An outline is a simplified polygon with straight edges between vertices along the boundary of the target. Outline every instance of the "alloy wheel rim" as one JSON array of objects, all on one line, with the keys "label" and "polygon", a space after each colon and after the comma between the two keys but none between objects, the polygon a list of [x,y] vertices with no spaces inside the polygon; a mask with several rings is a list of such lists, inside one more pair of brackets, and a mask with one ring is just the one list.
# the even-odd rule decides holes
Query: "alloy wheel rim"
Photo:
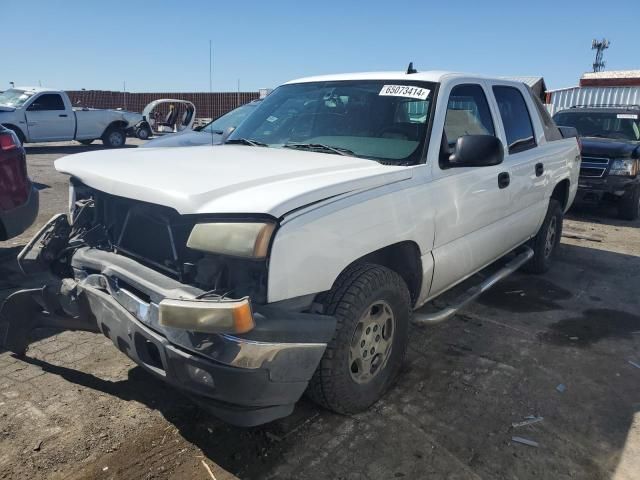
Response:
[{"label": "alloy wheel rim", "polygon": [[115,132],[114,132],[110,134],[109,139],[111,144],[114,145],[118,146],[122,144],[122,137],[119,133]]},{"label": "alloy wheel rim", "polygon": [[546,259],[550,256],[555,246],[557,234],[557,217],[552,217],[547,230],[544,253]]},{"label": "alloy wheel rim", "polygon": [[386,301],[379,300],[372,303],[364,312],[357,324],[351,340],[349,356],[349,369],[351,377],[356,383],[363,384],[369,383],[373,379],[383,370],[390,356],[395,332],[395,317],[391,308]]}]

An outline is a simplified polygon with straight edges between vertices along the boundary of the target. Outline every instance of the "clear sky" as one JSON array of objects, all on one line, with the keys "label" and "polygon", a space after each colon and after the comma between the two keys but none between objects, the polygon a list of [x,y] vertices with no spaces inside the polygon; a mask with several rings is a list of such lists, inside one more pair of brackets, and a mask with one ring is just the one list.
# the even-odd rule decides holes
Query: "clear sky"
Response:
[{"label": "clear sky", "polygon": [[292,78],[325,73],[405,69],[410,60],[418,70],[445,69],[493,75],[544,75],[549,89],[575,85],[580,75],[591,68],[594,55],[590,48],[592,38],[610,38],[612,46],[604,53],[608,69],[640,69],[639,0],[611,1],[528,0],[494,1],[443,0],[439,2],[422,0],[316,1],[205,1],[201,0],[107,1],[0,0],[2,59],[0,63],[0,91],[12,80],[18,85],[41,85],[65,89],[98,89],[121,90],[125,80],[128,91],[207,91],[209,87],[209,40],[213,41],[214,59],[213,86],[216,91],[236,91],[238,78],[243,91],[275,86]]}]

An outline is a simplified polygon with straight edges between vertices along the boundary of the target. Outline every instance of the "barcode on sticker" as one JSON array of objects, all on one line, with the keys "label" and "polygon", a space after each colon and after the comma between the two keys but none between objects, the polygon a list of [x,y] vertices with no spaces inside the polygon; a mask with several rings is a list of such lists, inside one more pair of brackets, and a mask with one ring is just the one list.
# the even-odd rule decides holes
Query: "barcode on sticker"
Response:
[{"label": "barcode on sticker", "polygon": [[431,90],[415,86],[399,85],[384,85],[380,91],[379,96],[391,96],[412,98],[422,100],[426,100]]},{"label": "barcode on sticker", "polygon": [[620,119],[632,119],[636,120],[638,119],[638,115],[636,114],[617,114],[617,118]]}]

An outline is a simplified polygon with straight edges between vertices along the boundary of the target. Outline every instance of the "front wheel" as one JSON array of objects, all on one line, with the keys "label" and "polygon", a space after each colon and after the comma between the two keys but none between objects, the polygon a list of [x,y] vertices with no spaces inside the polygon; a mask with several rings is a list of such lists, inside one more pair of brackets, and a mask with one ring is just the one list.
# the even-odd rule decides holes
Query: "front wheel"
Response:
[{"label": "front wheel", "polygon": [[110,127],[105,133],[102,138],[103,143],[106,147],[111,148],[118,148],[124,146],[126,141],[126,134],[124,130],[120,128],[114,127]]},{"label": "front wheel", "polygon": [[620,200],[618,208],[618,214],[620,218],[627,220],[636,220],[640,215],[640,186],[636,186],[626,193]]},{"label": "front wheel", "polygon": [[544,273],[549,270],[554,256],[559,245],[563,226],[563,211],[559,202],[554,199],[550,199],[548,209],[543,223],[535,237],[530,241],[530,245],[534,252],[534,255],[529,262],[523,266],[523,270],[530,273]]},{"label": "front wheel", "polygon": [[307,393],[310,398],[322,406],[338,413],[355,413],[366,409],[381,397],[397,377],[406,352],[411,308],[409,291],[403,279],[396,273],[388,268],[371,264],[361,264],[353,267],[341,275],[325,301],[326,313],[337,318],[337,328],[309,385]]}]

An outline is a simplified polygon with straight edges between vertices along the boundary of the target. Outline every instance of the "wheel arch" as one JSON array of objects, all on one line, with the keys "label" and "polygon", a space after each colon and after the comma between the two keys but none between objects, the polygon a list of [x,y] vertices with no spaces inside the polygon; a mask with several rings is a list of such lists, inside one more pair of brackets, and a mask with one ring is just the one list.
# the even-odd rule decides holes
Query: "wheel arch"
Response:
[{"label": "wheel arch", "polygon": [[422,263],[420,249],[418,245],[415,241],[407,240],[386,246],[366,254],[352,262],[343,269],[334,281],[334,285],[338,282],[342,275],[351,270],[355,266],[359,264],[368,263],[383,266],[397,273],[405,282],[409,290],[412,305],[414,306],[420,294],[422,286]]},{"label": "wheel arch", "polygon": [[129,124],[125,121],[121,120],[118,120],[111,122],[105,129],[102,134],[102,136],[105,136],[111,129],[116,128],[121,128],[122,130],[126,130],[128,125]]},{"label": "wheel arch", "polygon": [[23,144],[27,141],[27,137],[24,132],[21,128],[13,124],[9,123],[3,123],[4,126],[9,129],[15,132],[18,137]]},{"label": "wheel arch", "polygon": [[567,209],[569,199],[570,191],[570,181],[567,177],[556,184],[553,190],[550,198],[557,200],[560,204],[563,211]]}]

